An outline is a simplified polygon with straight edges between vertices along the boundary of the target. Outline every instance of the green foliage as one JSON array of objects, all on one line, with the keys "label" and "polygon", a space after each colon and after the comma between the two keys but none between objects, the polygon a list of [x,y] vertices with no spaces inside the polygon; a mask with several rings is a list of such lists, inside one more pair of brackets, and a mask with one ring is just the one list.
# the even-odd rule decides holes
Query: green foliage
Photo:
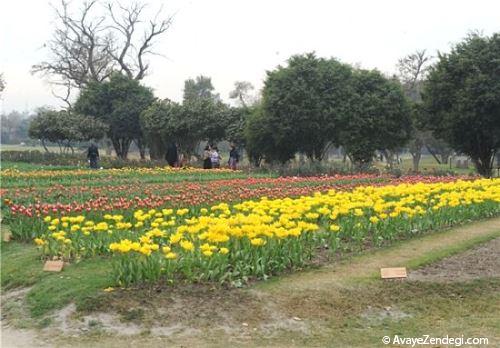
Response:
[{"label": "green foliage", "polygon": [[438,62],[432,69],[425,87],[423,97],[428,114],[428,126],[438,138],[444,139],[457,151],[470,156],[480,174],[488,177],[492,175],[492,169],[495,152],[500,148],[500,34],[496,33],[489,37],[484,37],[477,34],[471,34],[464,40],[453,48],[449,54],[440,54]]},{"label": "green foliage", "polygon": [[211,81],[211,78],[201,75],[193,79],[189,79],[185,81],[184,94],[183,98],[185,103],[186,102],[192,101],[200,99],[219,99],[219,95],[214,93],[214,88]]},{"label": "green foliage", "polygon": [[179,126],[184,132],[184,136],[188,136],[197,142],[205,140],[211,142],[215,142],[224,139],[226,127],[228,126],[229,117],[229,108],[220,101],[209,98],[199,98],[197,99],[184,102],[182,109],[182,119]]},{"label": "green foliage", "polygon": [[339,141],[345,148],[349,156],[358,167],[367,167],[371,162],[376,150],[394,150],[406,143],[411,133],[411,124],[410,109],[401,87],[397,81],[387,79],[379,72],[375,70],[358,70],[353,73],[352,88],[354,92],[352,97],[349,101],[349,109],[342,116],[340,124],[340,132]]},{"label": "green foliage", "polygon": [[256,167],[260,166],[261,162],[264,158],[269,162],[279,162],[284,163],[294,156],[294,149],[283,147],[274,141],[274,131],[270,126],[269,118],[266,117],[263,112],[261,107],[257,107],[249,116],[244,131],[246,150],[250,160]]},{"label": "green foliage", "polygon": [[141,113],[140,119],[141,127],[150,150],[150,155],[151,159],[163,159],[165,155],[167,146],[169,142],[175,141],[184,145],[185,138],[181,138],[180,125],[182,109],[180,105],[169,100],[154,101],[144,112]]},{"label": "green foliage", "polygon": [[317,58],[313,53],[303,55],[292,56],[288,61],[288,67],[278,67],[275,71],[268,72],[263,92],[263,109],[267,124],[273,131],[272,137],[274,144],[282,150],[282,155],[278,159],[285,161],[298,151],[305,153],[309,158],[321,160],[327,145],[336,138],[338,118],[345,112],[346,104],[351,92],[349,87],[352,71],[349,66],[332,59]]},{"label": "green foliage", "polygon": [[151,90],[143,86],[136,80],[127,77],[119,73],[114,73],[107,82],[91,82],[81,93],[75,105],[75,110],[81,114],[90,115],[109,125],[108,135],[118,156],[124,159],[127,158],[129,146],[133,140],[142,141],[143,134],[142,133],[139,120],[140,114],[155,100]]},{"label": "green foliage", "polygon": [[29,131],[29,136],[33,138],[69,146],[71,142],[78,141],[87,141],[91,139],[101,139],[107,130],[107,125],[100,121],[88,116],[84,116],[63,110],[57,111],[42,109],[38,113],[30,122]]},{"label": "green foliage", "polygon": [[152,156],[162,157],[169,142],[175,142],[179,144],[180,150],[189,156],[194,153],[197,146],[201,141],[215,142],[226,139],[226,130],[230,129],[228,136],[236,141],[240,141],[242,137],[242,128],[241,124],[244,117],[238,110],[230,108],[219,100],[218,95],[213,93],[214,89],[209,78],[201,76],[194,80],[190,79],[186,81],[184,101],[182,105],[167,100],[154,102],[141,116],[141,125],[146,136]]},{"label": "green foliage", "polygon": [[255,108],[253,108],[242,106],[244,107],[232,107],[227,110],[227,126],[225,130],[225,139],[239,147],[245,147],[245,127],[250,116],[255,110]]},{"label": "green foliage", "polygon": [[314,53],[290,57],[287,67],[279,67],[268,74],[264,87],[262,108],[250,117],[245,131],[247,147],[250,157],[258,164],[262,158],[269,162],[277,161],[283,163],[294,157],[297,152],[304,153],[310,160],[322,160],[327,150],[331,144],[344,146],[352,160],[360,167],[368,167],[376,150],[393,150],[405,144],[411,131],[410,110],[399,83],[384,77],[377,71],[355,70],[351,67],[334,59],[317,58]]}]

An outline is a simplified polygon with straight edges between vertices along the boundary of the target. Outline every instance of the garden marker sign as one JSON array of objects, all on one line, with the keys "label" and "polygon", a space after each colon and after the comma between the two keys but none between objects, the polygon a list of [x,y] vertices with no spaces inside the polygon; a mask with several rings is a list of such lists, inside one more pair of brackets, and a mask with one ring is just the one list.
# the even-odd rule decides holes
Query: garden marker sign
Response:
[{"label": "garden marker sign", "polygon": [[380,271],[382,280],[383,279],[402,278],[406,278],[407,276],[407,272],[405,267],[398,267],[394,268],[381,268]]},{"label": "garden marker sign", "polygon": [[59,260],[60,261],[46,261],[43,268],[43,271],[56,272],[61,272],[63,268],[64,264],[64,262]]},{"label": "garden marker sign", "polygon": [[9,231],[10,232],[5,232],[3,235],[3,240],[4,242],[8,242],[10,241],[12,237],[12,233]]}]

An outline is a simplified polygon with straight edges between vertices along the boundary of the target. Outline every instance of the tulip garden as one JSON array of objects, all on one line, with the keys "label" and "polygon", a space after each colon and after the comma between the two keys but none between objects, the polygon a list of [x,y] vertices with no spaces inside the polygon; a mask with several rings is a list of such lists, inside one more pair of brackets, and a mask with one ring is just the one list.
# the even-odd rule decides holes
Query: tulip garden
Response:
[{"label": "tulip garden", "polygon": [[83,170],[18,172],[10,170],[2,172],[2,216],[5,223],[9,224],[13,239],[38,245],[40,260],[61,259],[71,263],[94,257],[109,258],[110,275],[117,286],[164,283],[212,281],[221,283],[265,278],[307,266],[319,254],[336,255],[389,244],[394,241],[412,237],[433,229],[500,214],[500,179],[481,179],[473,177],[439,177],[407,176],[399,178],[362,174],[358,175],[280,178],[267,175],[258,176],[236,171],[160,168],[156,169],[128,169],[95,171]]}]

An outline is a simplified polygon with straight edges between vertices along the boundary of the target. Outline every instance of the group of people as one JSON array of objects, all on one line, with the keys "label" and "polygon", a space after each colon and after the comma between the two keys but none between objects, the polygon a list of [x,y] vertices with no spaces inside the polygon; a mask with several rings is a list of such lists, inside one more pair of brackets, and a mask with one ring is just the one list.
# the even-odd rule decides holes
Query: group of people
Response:
[{"label": "group of people", "polygon": [[[206,145],[203,152],[203,169],[216,169],[221,167],[222,157],[220,154],[217,146]],[[165,159],[171,167],[178,167],[180,163],[179,158],[178,148],[176,143],[171,143],[167,149]],[[235,146],[231,145],[228,162],[229,169],[236,170],[239,162],[240,157],[238,152]]]},{"label": "group of people", "polygon": [[[219,152],[217,146],[213,146],[207,145],[204,150],[203,155],[203,169],[210,169],[214,168],[215,169],[220,168],[221,160],[222,162],[222,157]],[[231,145],[231,149],[229,154],[228,165],[230,169],[235,170],[237,169],[237,165],[239,161],[239,154],[234,145]]]},{"label": "group of people", "polygon": [[[207,145],[204,150],[203,155],[203,169],[221,168],[222,157],[219,152],[217,146],[213,146]],[[178,148],[176,143],[172,142],[168,147],[164,158],[171,167],[180,167],[180,162]],[[87,158],[91,169],[98,169],[99,152],[95,143],[91,143],[87,151]],[[231,148],[229,154],[228,165],[231,170],[236,170],[240,157],[238,152],[235,146],[231,144]]]}]

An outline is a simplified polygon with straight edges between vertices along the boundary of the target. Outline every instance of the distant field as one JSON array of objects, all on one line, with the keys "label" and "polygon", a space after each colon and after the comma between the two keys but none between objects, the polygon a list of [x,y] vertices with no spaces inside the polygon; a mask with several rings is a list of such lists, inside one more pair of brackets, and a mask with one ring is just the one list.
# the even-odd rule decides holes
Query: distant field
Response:
[{"label": "distant field", "polygon": [[[36,150],[41,152],[45,152],[44,147],[39,145],[37,146],[30,146],[26,145],[26,146],[19,145],[1,144],[0,147],[0,152],[3,151],[34,151]],[[140,156],[138,151],[129,151],[129,159],[139,159]],[[47,146],[48,150],[53,153],[60,153],[59,147],[55,146]],[[87,149],[75,148],[75,153],[84,153]],[[104,149],[100,149],[100,156],[106,156]],[[114,156],[114,152],[112,152],[112,156]]]},{"label": "distant field", "polygon": [[[0,151],[32,151],[37,150],[43,152],[46,150],[41,146],[30,146],[26,145],[26,146],[19,145],[1,144],[0,147]],[[59,148],[56,146],[47,146],[48,150],[52,152],[59,152]]]},{"label": "distant field", "polygon": [[[462,162],[466,157],[453,158],[451,161],[451,167],[449,163],[447,164],[438,164],[436,160],[430,155],[424,155],[420,161],[419,170],[425,172],[436,170],[444,171],[451,170],[457,173],[462,174],[467,174],[476,172],[473,164],[469,161],[468,169],[464,168],[457,168],[457,159],[460,159]],[[412,157],[403,157],[400,167],[403,171],[407,171],[412,169]]]},{"label": "distant field", "polygon": [[49,165],[33,164],[31,163],[19,162],[1,161],[1,169],[15,169],[23,171],[32,171],[49,169],[54,170],[63,170],[78,169],[78,167],[76,166]]}]

